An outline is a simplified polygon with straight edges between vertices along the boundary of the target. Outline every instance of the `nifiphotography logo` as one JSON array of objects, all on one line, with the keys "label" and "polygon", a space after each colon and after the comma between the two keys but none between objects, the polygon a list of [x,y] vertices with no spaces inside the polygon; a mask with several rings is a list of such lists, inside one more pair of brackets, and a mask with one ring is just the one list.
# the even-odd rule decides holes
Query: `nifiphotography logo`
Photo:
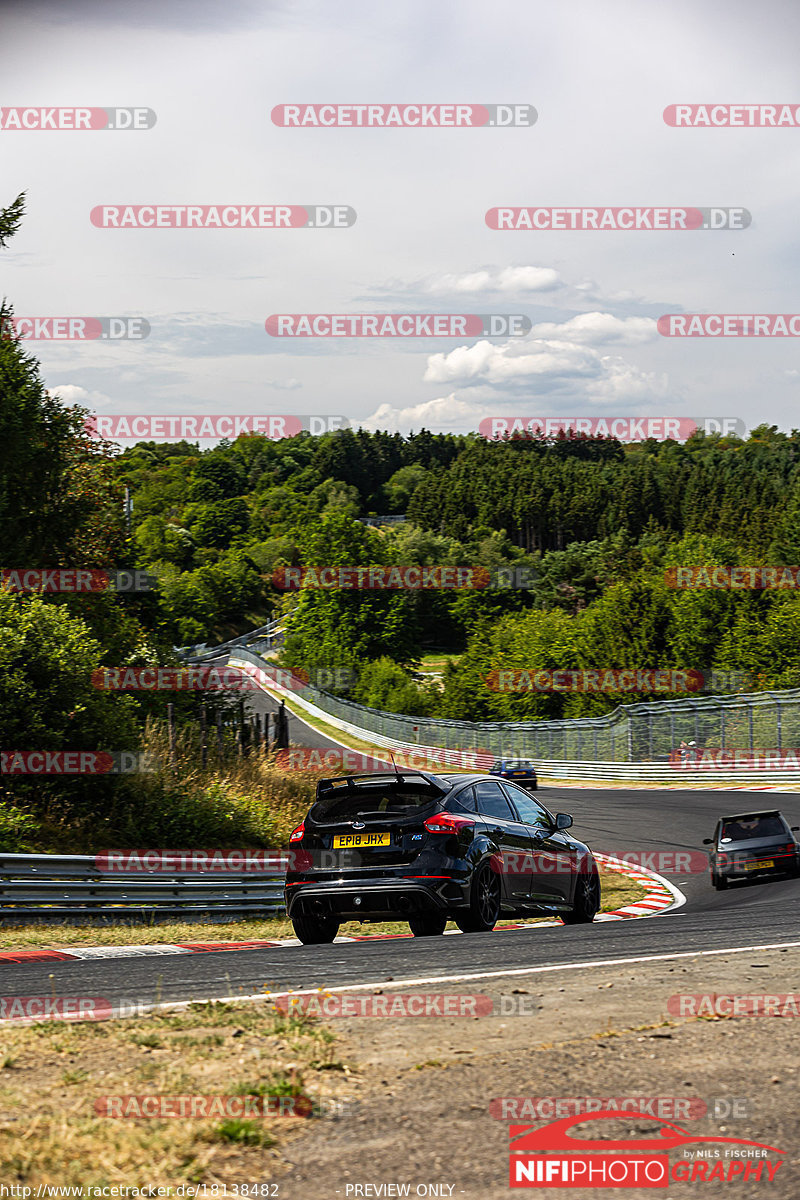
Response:
[{"label": "nifiphotography logo", "polygon": [[[575,1136],[569,1131],[575,1126],[606,1120],[621,1120],[619,1111],[602,1111],[598,1113],[573,1115],[540,1127],[510,1124],[510,1187],[667,1188],[671,1182],[720,1183],[740,1180],[764,1183],[772,1182],[783,1163],[784,1152],[772,1146],[743,1139],[693,1134],[674,1123],[648,1118],[660,1130],[649,1137],[619,1140],[601,1137],[602,1128],[596,1128],[594,1137]],[[683,1152],[671,1165],[668,1151],[679,1149]],[[686,1149],[698,1143],[703,1144],[703,1149]]]}]

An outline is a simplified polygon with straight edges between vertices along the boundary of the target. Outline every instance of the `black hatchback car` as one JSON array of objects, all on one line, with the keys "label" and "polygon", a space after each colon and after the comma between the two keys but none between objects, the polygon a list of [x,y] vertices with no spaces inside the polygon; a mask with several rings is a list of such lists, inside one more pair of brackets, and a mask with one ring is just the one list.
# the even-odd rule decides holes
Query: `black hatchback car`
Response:
[{"label": "black hatchback car", "polygon": [[414,936],[439,935],[451,919],[464,933],[490,930],[502,916],[558,915],[567,923],[592,922],[600,906],[600,884],[596,862],[588,847],[565,833],[573,821],[567,813],[554,816],[513,783],[475,775],[399,771],[325,779],[318,782],[316,799],[302,824],[291,833],[290,846],[295,851],[286,879],[286,907],[298,938],[305,944],[331,943],[343,921],[407,920]]},{"label": "black hatchback car", "polygon": [[718,890],[726,889],[730,880],[769,874],[783,874],[794,876],[800,875],[800,848],[792,835],[799,827],[790,827],[778,810],[766,810],[723,817],[718,821],[713,838],[704,840],[704,845],[710,845],[709,860],[712,885]]}]

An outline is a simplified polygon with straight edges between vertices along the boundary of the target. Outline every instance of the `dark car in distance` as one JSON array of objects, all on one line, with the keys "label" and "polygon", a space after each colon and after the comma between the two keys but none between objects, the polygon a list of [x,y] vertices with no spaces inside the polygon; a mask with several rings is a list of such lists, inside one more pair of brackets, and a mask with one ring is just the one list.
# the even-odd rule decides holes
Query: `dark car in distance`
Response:
[{"label": "dark car in distance", "polygon": [[779,810],[765,810],[722,817],[718,821],[713,838],[705,839],[703,843],[712,847],[708,853],[712,885],[718,890],[726,889],[730,880],[774,874],[796,877],[800,872],[800,848],[792,835],[799,827],[790,827]]},{"label": "dark car in distance", "polygon": [[511,758],[507,759],[500,759],[490,768],[489,775],[511,780],[523,787],[527,787],[534,791],[538,789],[538,781],[535,766],[530,760],[521,758]]},{"label": "dark car in distance", "polygon": [[298,938],[305,944],[332,942],[342,921],[407,921],[414,936],[440,935],[450,919],[465,933],[491,930],[500,917],[558,915],[568,924],[592,922],[600,907],[600,880],[591,849],[566,833],[573,821],[568,814],[553,815],[515,784],[476,774],[435,774],[400,770],[319,780],[314,804],[289,839],[293,854],[286,877],[286,908]]}]

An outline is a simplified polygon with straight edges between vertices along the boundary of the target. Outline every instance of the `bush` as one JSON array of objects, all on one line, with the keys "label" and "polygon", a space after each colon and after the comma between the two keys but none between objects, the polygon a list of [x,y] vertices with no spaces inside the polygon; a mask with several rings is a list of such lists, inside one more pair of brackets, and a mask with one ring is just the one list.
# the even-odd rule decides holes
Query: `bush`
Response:
[{"label": "bush", "polygon": [[32,816],[0,800],[0,851],[7,853],[22,853],[33,852],[39,826]]},{"label": "bush", "polygon": [[208,768],[201,769],[196,725],[187,725],[178,731],[175,766],[171,766],[166,729],[162,723],[150,721],[147,728],[143,748],[151,755],[155,769],[150,773],[122,778],[102,830],[93,830],[90,835],[96,850],[98,834],[105,838],[104,849],[113,844],[120,848],[146,847],[168,849],[223,848],[278,848],[288,844],[288,837],[314,799],[314,776],[298,772],[288,773],[276,767],[273,760],[252,748],[248,756],[217,763],[215,749],[210,747]]}]

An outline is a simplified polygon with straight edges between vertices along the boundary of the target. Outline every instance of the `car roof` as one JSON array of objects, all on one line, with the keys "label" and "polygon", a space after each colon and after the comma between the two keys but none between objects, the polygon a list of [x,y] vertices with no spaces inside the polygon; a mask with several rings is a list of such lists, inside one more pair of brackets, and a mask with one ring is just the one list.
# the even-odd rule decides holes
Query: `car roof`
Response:
[{"label": "car roof", "polygon": [[723,822],[746,819],[751,819],[763,817],[782,817],[782,813],[778,810],[759,810],[736,814],[729,816],[723,816],[719,818]]},{"label": "car roof", "polygon": [[437,772],[437,778],[448,781],[453,786],[459,786],[470,782],[481,781],[488,781],[490,777],[487,773],[451,773]]}]

